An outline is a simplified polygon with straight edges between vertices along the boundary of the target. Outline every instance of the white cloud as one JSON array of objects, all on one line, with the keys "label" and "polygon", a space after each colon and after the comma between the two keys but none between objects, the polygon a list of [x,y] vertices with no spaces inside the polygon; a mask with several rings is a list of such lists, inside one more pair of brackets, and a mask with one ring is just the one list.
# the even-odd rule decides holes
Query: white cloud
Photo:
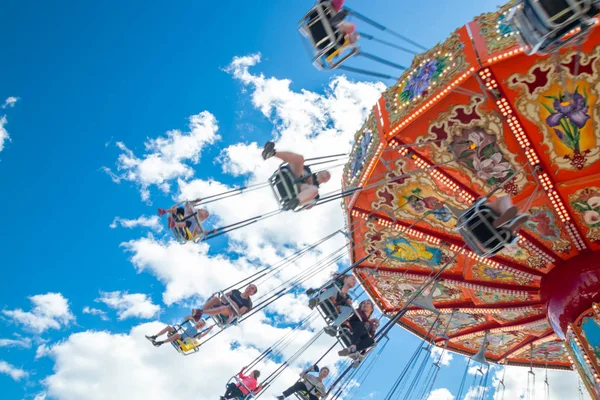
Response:
[{"label": "white cloud", "polygon": [[471,386],[467,392],[464,397],[464,400],[478,400],[482,398],[484,393],[489,391],[489,387],[477,386]]},{"label": "white cloud", "polygon": [[95,315],[100,317],[103,321],[108,321],[109,319],[105,311],[91,307],[87,306],[85,306],[82,311],[85,314]]},{"label": "white cloud", "polygon": [[[129,334],[111,334],[107,332],[86,331],[74,334],[51,348],[49,355],[55,361],[53,374],[45,378],[42,383],[49,398],[60,400],[98,400],[107,398],[137,400],[175,398],[213,399],[223,394],[227,380],[260,354],[262,350],[271,345],[290,329],[279,329],[262,323],[263,318],[253,318],[238,327],[231,328],[216,337],[196,354],[186,357],[181,356],[170,345],[155,349],[143,336],[155,333],[165,325],[157,323],[148,323],[134,327]],[[307,351],[301,360],[285,372],[276,382],[265,398],[270,398],[295,382],[299,374],[301,364],[317,358],[331,345],[332,339],[328,337],[325,341],[317,343]],[[311,338],[312,332],[301,332],[284,353],[284,357],[288,357]],[[268,361],[257,366],[264,378],[278,366],[272,362]],[[333,366],[336,355],[325,360],[322,365]],[[235,340],[239,344],[233,350],[231,345]]]},{"label": "white cloud", "polygon": [[38,393],[34,398],[33,400],[46,400],[46,397],[47,399],[46,393]]},{"label": "white cloud", "polygon": [[117,147],[123,152],[118,156],[117,167],[117,173],[112,172],[109,168],[103,167],[104,171],[108,173],[117,184],[123,180],[133,182],[139,186],[143,200],[148,201],[150,197],[149,188],[154,185],[167,194],[170,190],[170,181],[180,177],[189,178],[193,176],[194,171],[188,163],[197,164],[200,160],[201,153],[204,147],[217,141],[221,138],[217,133],[217,122],[213,115],[206,111],[190,117],[189,132],[182,132],[178,130],[168,131],[165,137],[147,140],[145,144],[146,153],[140,158],[122,142],[117,142]]},{"label": "white cloud", "polygon": [[51,347],[45,344],[41,344],[36,350],[35,359],[37,359],[45,357],[49,355]]},{"label": "white cloud", "polygon": [[127,219],[116,217],[110,225],[110,228],[116,228],[120,225],[121,227],[130,229],[139,227],[143,227],[148,228],[157,233],[161,233],[163,229],[163,225],[159,217],[155,215],[148,217],[143,215],[136,219]]},{"label": "white cloud", "polygon": [[453,354],[449,351],[445,351],[440,361],[440,357],[442,354],[443,349],[436,346],[433,346],[431,351],[430,356],[434,361],[434,362],[438,362],[439,359],[442,366],[449,366],[453,358]]},{"label": "white cloud", "polygon": [[31,339],[27,338],[11,339],[1,339],[0,337],[0,348],[3,347],[13,347],[30,348],[31,346]]},{"label": "white cloud", "polygon": [[[550,396],[548,400],[555,400],[574,399],[578,398],[578,376],[576,372],[570,371],[548,370],[548,380],[550,387]],[[504,378],[505,390],[504,398],[509,399],[519,399],[524,393],[527,399],[526,393],[528,373],[528,369],[521,367],[508,367]],[[544,369],[538,369],[534,368],[535,378],[535,394],[542,396],[545,392],[544,380],[546,372]],[[498,381],[502,378],[503,373],[502,369],[498,369],[493,376],[493,383],[492,388],[496,389],[498,385]],[[585,399],[589,399],[586,389],[583,388]]]},{"label": "white cloud", "polygon": [[18,97],[14,97],[12,96],[7,98],[1,108],[5,109],[8,108],[13,108],[19,99]]},{"label": "white cloud", "polygon": [[5,374],[11,377],[13,380],[18,381],[28,376],[27,372],[12,365],[4,361],[0,360],[0,374]]},{"label": "white cloud", "polygon": [[101,297],[95,300],[105,304],[111,308],[117,310],[117,313],[119,320],[123,320],[127,318],[139,318],[148,319],[157,315],[160,310],[160,307],[152,303],[152,300],[145,294],[138,293],[130,294],[125,292],[116,291],[112,292],[101,292]]},{"label": "white cloud", "polygon": [[48,294],[37,295],[29,297],[34,306],[30,312],[26,312],[21,309],[9,310],[2,310],[3,314],[16,322],[37,333],[42,333],[49,329],[60,329],[76,319],[69,309],[69,304],[67,299],[63,297],[61,293],[46,293]]},{"label": "white cloud", "polygon": [[5,127],[6,123],[7,125],[7,120],[6,116],[2,116],[1,118],[0,116],[0,151],[4,150],[4,145],[5,141],[10,141],[10,137]]},{"label": "white cloud", "polygon": [[428,400],[454,400],[455,396],[446,388],[439,388],[432,391],[427,399]]}]

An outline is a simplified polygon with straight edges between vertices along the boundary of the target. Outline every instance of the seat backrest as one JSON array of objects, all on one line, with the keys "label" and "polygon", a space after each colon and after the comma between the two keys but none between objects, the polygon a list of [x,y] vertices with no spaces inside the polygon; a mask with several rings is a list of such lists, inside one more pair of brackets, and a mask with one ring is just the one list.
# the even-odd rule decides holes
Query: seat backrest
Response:
[{"label": "seat backrest", "polygon": [[281,206],[284,206],[296,198],[299,192],[296,178],[290,169],[289,166],[284,164],[275,171],[269,180],[271,186],[275,195]]}]

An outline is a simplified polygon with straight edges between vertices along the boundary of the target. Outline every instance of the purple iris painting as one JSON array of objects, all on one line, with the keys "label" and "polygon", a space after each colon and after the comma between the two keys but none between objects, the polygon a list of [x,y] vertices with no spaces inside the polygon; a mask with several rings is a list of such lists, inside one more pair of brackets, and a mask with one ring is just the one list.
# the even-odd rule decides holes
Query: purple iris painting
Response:
[{"label": "purple iris painting", "polygon": [[587,123],[590,118],[587,95],[584,90],[584,95],[579,93],[577,88],[573,93],[567,92],[558,96],[544,96],[553,100],[552,107],[543,103],[542,104],[550,114],[546,119],[547,125],[553,129],[555,134],[559,140],[577,154],[580,154],[580,131]]}]

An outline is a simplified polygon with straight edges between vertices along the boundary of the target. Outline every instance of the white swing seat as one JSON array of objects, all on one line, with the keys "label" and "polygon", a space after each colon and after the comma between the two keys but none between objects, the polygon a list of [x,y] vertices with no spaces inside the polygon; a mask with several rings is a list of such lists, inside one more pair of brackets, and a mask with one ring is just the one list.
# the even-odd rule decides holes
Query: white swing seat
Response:
[{"label": "white swing seat", "polygon": [[[572,43],[585,35],[593,24],[592,17],[596,12],[595,0],[519,0],[512,9],[507,20],[512,26],[527,54],[548,54]],[[565,39],[565,35],[580,27],[579,31]]]},{"label": "white swing seat", "polygon": [[359,52],[358,46],[345,43],[344,34],[339,28],[334,26],[331,21],[338,14],[332,7],[330,1],[325,1],[316,4],[300,21],[298,27],[299,32],[309,40],[311,47],[314,52],[313,63],[318,70],[333,70]]},{"label": "white swing seat", "polygon": [[456,228],[470,249],[481,257],[487,258],[496,254],[506,246],[516,243],[518,236],[514,235],[510,229],[520,217],[515,218],[514,220],[498,228],[493,228],[493,221],[500,217],[490,208],[486,205],[487,197],[484,197],[477,200],[475,204],[461,214],[458,218]]}]

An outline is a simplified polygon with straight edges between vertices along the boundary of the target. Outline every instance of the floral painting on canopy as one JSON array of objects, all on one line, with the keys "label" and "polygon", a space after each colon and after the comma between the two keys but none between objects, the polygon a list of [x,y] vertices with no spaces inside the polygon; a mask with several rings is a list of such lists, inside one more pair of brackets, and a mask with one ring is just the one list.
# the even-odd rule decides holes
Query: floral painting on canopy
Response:
[{"label": "floral painting on canopy", "polygon": [[515,174],[514,170],[508,161],[501,152],[494,135],[489,134],[481,127],[477,126],[462,130],[462,134],[454,137],[450,145],[451,150],[459,163],[469,169],[488,186],[496,186],[508,180]]},{"label": "floral painting on canopy", "polygon": [[580,94],[578,86],[573,92],[561,92],[555,95],[544,96],[544,98],[551,100],[551,106],[543,102],[541,104],[549,114],[546,119],[546,123],[553,131],[556,136],[562,144],[571,150],[574,153],[568,157],[575,168],[579,170],[583,169],[585,165],[587,150],[582,152],[580,147],[581,135],[581,131],[586,125],[590,119],[587,93],[584,89]]}]

